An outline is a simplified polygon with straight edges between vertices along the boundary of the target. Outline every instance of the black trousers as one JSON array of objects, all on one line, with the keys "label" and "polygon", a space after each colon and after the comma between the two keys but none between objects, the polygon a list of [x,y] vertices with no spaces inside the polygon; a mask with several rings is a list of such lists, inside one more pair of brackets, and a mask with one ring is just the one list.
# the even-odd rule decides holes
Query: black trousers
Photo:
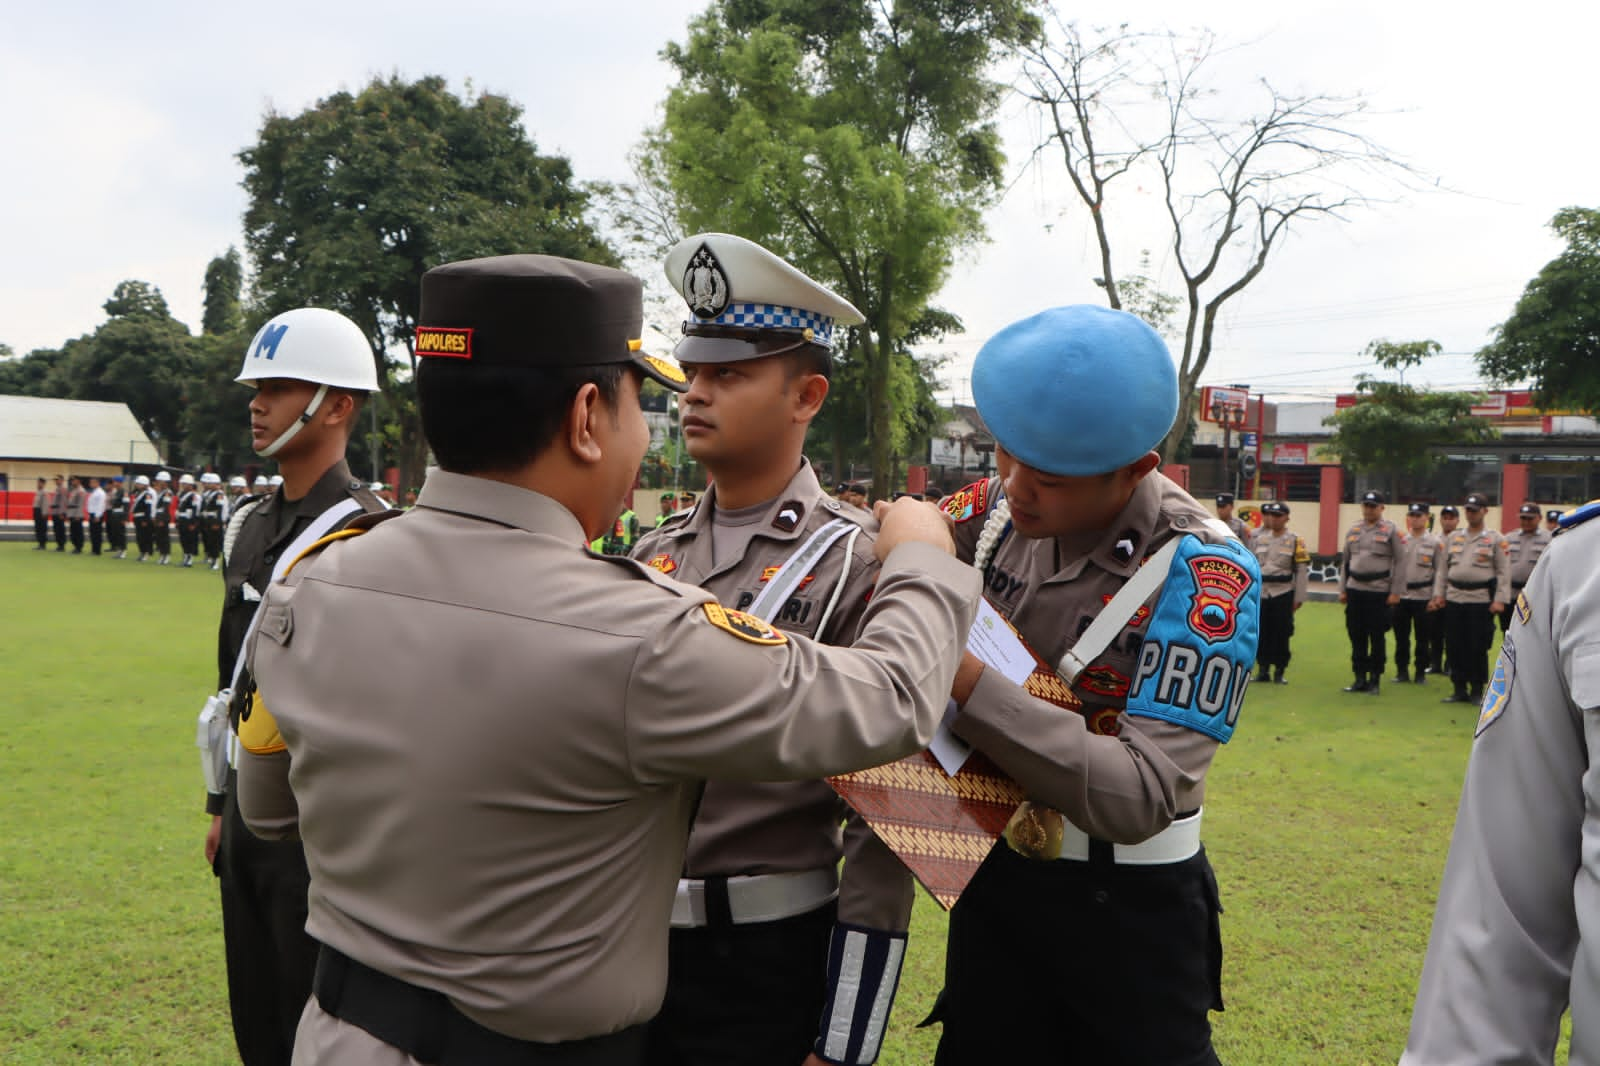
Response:
[{"label": "black trousers", "polygon": [[81,552],[85,542],[85,532],[84,521],[82,517],[75,516],[69,520],[69,536],[75,552]]},{"label": "black trousers", "polygon": [[1510,623],[1515,612],[1515,604],[1517,596],[1522,592],[1524,586],[1514,586],[1512,588],[1512,601],[1504,605],[1502,612],[1497,617],[1502,634],[1508,633]]},{"label": "black trousers", "polygon": [[65,515],[54,515],[51,520],[54,536],[58,551],[64,551],[67,539]]},{"label": "black trousers", "polygon": [[152,523],[147,520],[136,520],[133,524],[138,551],[141,556],[147,556],[152,553],[154,541],[152,533]]},{"label": "black trousers", "polygon": [[92,553],[96,555],[101,554],[104,528],[104,518],[95,516],[91,516],[88,521],[88,530]]},{"label": "black trousers", "polygon": [[224,535],[224,528],[220,522],[210,521],[202,521],[200,528],[200,534],[205,556],[208,560],[220,558]]},{"label": "black trousers", "polygon": [[1347,590],[1345,607],[1346,627],[1352,650],[1351,657],[1353,671],[1358,675],[1369,674],[1380,675],[1386,664],[1385,632],[1388,628],[1389,618],[1386,592]]},{"label": "black trousers", "polygon": [[109,516],[106,520],[106,533],[108,550],[120,552],[125,550],[127,545],[126,532],[126,520],[118,516]]},{"label": "black trousers", "polygon": [[187,523],[179,521],[178,526],[178,534],[182,552],[187,556],[199,555],[199,528],[198,523]]},{"label": "black trousers", "polygon": [[996,844],[950,914],[944,989],[929,1021],[944,1024],[935,1066],[993,1066],[997,1064],[1078,1064],[1096,1066],[1216,1066],[1219,1061],[1211,1045],[1208,1011],[1222,1009],[1220,907],[1215,878],[1203,851],[1185,862],[1158,866],[1115,866],[1108,855],[1087,862],[1030,860],[1017,855],[1002,841]]},{"label": "black trousers", "polygon": [[157,522],[152,524],[151,534],[154,550],[163,557],[169,556],[171,548],[171,529],[170,524]]},{"label": "black trousers", "polygon": [[1287,667],[1291,658],[1290,639],[1294,632],[1294,593],[1290,591],[1270,597],[1263,596],[1260,603],[1259,639],[1257,661],[1260,665],[1282,669]]},{"label": "black trousers", "polygon": [[34,534],[39,547],[46,548],[49,540],[49,523],[47,513],[38,509],[33,509]]},{"label": "black trousers", "polygon": [[1427,599],[1403,599],[1392,610],[1395,636],[1395,661],[1398,669],[1404,671],[1413,660],[1411,649],[1413,632],[1416,639],[1416,651],[1414,659],[1418,671],[1437,664],[1440,655],[1435,644],[1439,638],[1438,613],[1427,611]]},{"label": "black trousers", "polygon": [[235,798],[236,782],[230,780],[215,868],[220,883],[229,1001],[235,1040],[243,1066],[289,1066],[296,1027],[311,990],[319,944],[305,932],[309,876],[299,842],[264,841],[251,834],[239,814]]},{"label": "black trousers", "polygon": [[1444,611],[1451,681],[1457,685],[1482,686],[1487,682],[1489,653],[1494,638],[1494,621],[1488,603],[1463,603],[1447,602]]},{"label": "black trousers", "polygon": [[668,987],[661,1011],[648,1025],[645,1066],[759,1066],[802,1063],[815,1043],[826,994],[828,948],[837,913],[835,902],[817,910],[780,921],[743,925],[728,924],[670,931]]}]

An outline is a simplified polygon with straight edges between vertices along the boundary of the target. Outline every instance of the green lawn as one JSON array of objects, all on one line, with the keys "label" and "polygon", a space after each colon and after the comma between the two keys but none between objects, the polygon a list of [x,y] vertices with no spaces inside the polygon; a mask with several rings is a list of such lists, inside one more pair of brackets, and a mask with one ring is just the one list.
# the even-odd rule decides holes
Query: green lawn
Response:
[{"label": "green lawn", "polygon": [[[0,620],[0,839],[0,1061],[9,1066],[73,1062],[221,1064],[235,1061],[227,1020],[216,885],[200,853],[205,829],[193,721],[214,680],[215,625],[222,587],[216,573],[34,551],[26,543],[0,543],[0,581],[6,609]],[[1394,1063],[1402,1047],[1476,709],[1438,703],[1446,684],[1386,685],[1378,698],[1342,694],[1349,658],[1338,607],[1311,603],[1300,614],[1289,686],[1253,686],[1235,740],[1221,751],[1210,777],[1206,839],[1223,891],[1227,1012],[1216,1017],[1218,1051],[1229,1065]],[[922,900],[884,1064],[929,1063],[936,1034],[914,1030],[941,984],[944,914]]]}]

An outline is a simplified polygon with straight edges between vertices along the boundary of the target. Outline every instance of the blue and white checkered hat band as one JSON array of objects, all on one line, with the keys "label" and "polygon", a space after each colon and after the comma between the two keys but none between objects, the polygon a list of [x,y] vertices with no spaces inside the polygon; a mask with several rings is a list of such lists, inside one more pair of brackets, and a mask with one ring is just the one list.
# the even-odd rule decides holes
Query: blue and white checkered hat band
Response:
[{"label": "blue and white checkered hat band", "polygon": [[726,326],[747,329],[767,329],[792,331],[813,330],[813,342],[831,349],[835,319],[818,313],[780,305],[744,303],[730,303],[721,314],[713,318],[693,318],[694,324]]}]

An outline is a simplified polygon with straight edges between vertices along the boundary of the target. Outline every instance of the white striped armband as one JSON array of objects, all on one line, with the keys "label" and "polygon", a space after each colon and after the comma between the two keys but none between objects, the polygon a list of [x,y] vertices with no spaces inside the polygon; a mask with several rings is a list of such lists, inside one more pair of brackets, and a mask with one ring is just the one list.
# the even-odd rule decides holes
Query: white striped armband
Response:
[{"label": "white striped armband", "polygon": [[813,1051],[827,1062],[852,1066],[870,1066],[878,1056],[897,987],[908,934],[837,924],[831,938],[827,974],[829,990],[823,1013],[821,1031]]}]

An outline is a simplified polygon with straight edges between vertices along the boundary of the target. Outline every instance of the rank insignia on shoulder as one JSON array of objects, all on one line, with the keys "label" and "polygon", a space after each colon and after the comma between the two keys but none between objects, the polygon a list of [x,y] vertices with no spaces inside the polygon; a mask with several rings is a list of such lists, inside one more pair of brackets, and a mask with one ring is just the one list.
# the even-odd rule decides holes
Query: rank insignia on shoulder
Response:
[{"label": "rank insignia on shoulder", "polygon": [[669,574],[678,568],[671,556],[663,553],[655,556],[646,563],[649,568],[654,569],[664,574]]},{"label": "rank insignia on shoulder", "polygon": [[1516,616],[1525,626],[1528,622],[1531,615],[1531,609],[1528,601],[1525,592],[1519,592],[1515,601],[1515,610]]},{"label": "rank insignia on shoulder", "polygon": [[964,523],[987,512],[988,506],[989,481],[983,480],[966,486],[949,496],[942,504],[942,509],[957,523]]},{"label": "rank insignia on shoulder", "polygon": [[705,616],[713,626],[747,642],[765,645],[781,645],[787,643],[786,636],[758,617],[739,611],[726,608],[714,601],[703,605]]},{"label": "rank insignia on shoulder", "polygon": [[791,532],[798,527],[804,515],[804,506],[799,500],[787,500],[782,504],[779,512],[771,524],[775,528],[783,532]]}]

